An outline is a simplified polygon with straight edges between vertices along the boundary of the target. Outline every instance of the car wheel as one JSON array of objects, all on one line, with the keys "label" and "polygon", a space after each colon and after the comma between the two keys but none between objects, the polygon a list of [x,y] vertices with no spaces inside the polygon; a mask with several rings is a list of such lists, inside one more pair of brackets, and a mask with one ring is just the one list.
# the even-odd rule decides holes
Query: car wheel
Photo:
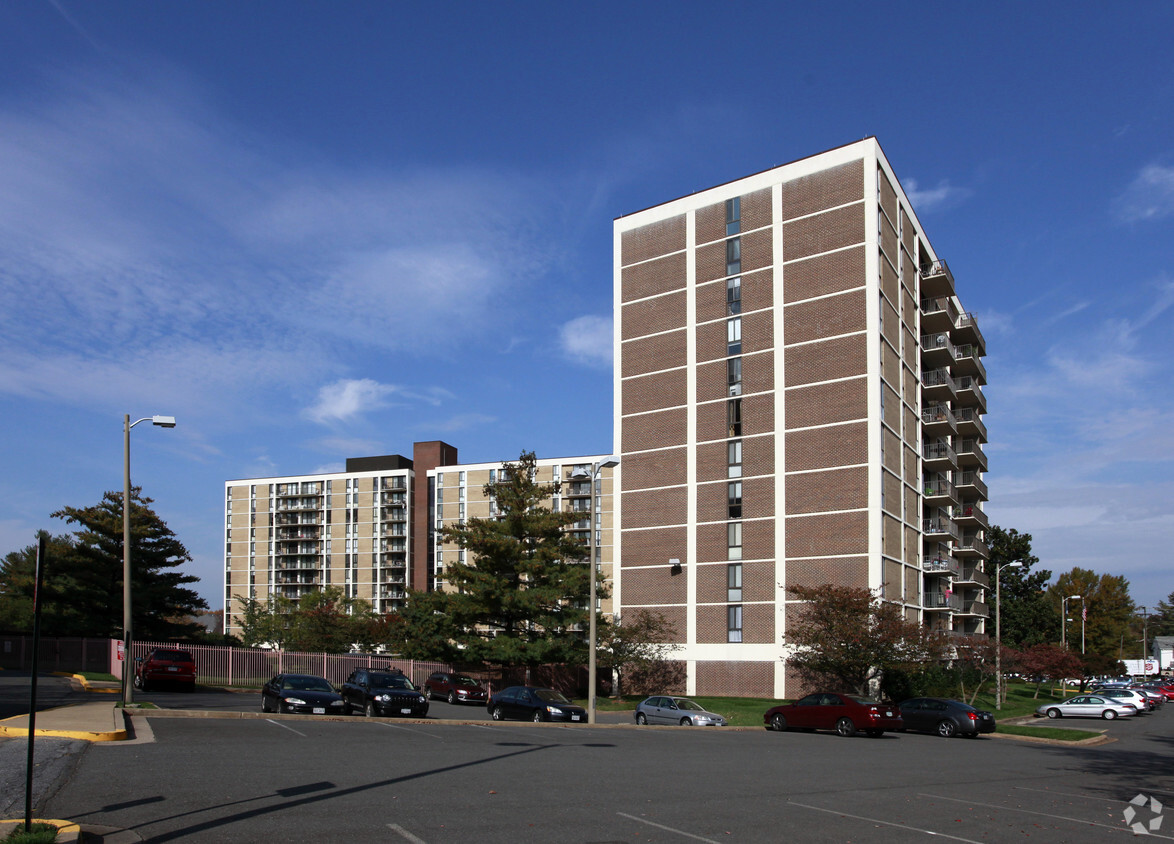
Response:
[{"label": "car wheel", "polygon": [[491,712],[491,716],[494,721],[501,721],[504,719],[504,715],[503,710],[499,707],[494,707]]},{"label": "car wheel", "polygon": [[639,725],[647,725],[647,719],[646,715],[642,712],[638,712],[636,715],[636,723]]},{"label": "car wheel", "polygon": [[692,719],[685,717],[680,720],[680,726],[692,726],[693,724]]},{"label": "car wheel", "polygon": [[365,717],[372,718],[370,717],[375,717],[375,710],[373,702],[368,702],[365,707],[364,712]]},{"label": "car wheel", "polygon": [[952,738],[957,732],[957,726],[952,720],[945,719],[938,723],[937,730],[938,734],[945,738]]},{"label": "car wheel", "polygon": [[782,732],[786,731],[787,725],[785,717],[780,714],[774,714],[771,719],[771,729],[775,731]]},{"label": "car wheel", "polygon": [[271,710],[267,698],[264,696],[262,696],[261,707],[263,713],[269,713]]},{"label": "car wheel", "polygon": [[454,691],[450,691],[447,697],[447,701],[450,705],[454,705],[458,702]]},{"label": "car wheel", "polygon": [[143,689],[143,684],[142,677],[138,675],[135,675],[132,680],[132,685],[137,689]]},{"label": "car wheel", "polygon": [[537,723],[541,723],[543,721],[542,714],[540,710],[536,710],[533,714],[532,718],[533,722]]},{"label": "car wheel", "polygon": [[835,729],[838,735],[845,737],[851,737],[857,732],[854,724],[850,718],[841,718],[836,722]]},{"label": "car wheel", "polygon": [[1047,717],[1050,719],[1056,719],[1061,718],[1062,714],[1059,709],[1055,708],[1049,708],[1046,712]]},{"label": "car wheel", "polygon": [[1102,714],[1102,718],[1106,720],[1112,720],[1117,717],[1117,713],[1113,710],[1105,710]]}]

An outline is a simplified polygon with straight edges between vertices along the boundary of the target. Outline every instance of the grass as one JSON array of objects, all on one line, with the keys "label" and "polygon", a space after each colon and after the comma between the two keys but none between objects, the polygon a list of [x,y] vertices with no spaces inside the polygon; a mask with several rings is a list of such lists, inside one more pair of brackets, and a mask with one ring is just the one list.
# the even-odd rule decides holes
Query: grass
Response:
[{"label": "grass", "polygon": [[1078,741],[1098,736],[1102,733],[1086,730],[1050,727],[1039,727],[1001,724],[997,727],[997,732],[1006,734],[1035,737],[1066,741]]},{"label": "grass", "polygon": [[57,827],[51,824],[33,822],[27,830],[23,822],[15,825],[10,833],[1,840],[6,844],[53,844],[57,839]]},{"label": "grass", "polygon": [[[725,697],[694,696],[689,698],[707,710],[723,715],[732,726],[763,726],[762,716],[766,710],[783,701],[772,699]],[[627,695],[620,698],[597,697],[597,711],[632,711],[640,701],[644,700],[647,695]],[[573,701],[581,706],[586,706],[586,699]]]},{"label": "grass", "polygon": [[117,682],[121,679],[110,673],[96,672],[92,672],[82,671],[84,672],[76,672],[88,681],[110,681]]}]

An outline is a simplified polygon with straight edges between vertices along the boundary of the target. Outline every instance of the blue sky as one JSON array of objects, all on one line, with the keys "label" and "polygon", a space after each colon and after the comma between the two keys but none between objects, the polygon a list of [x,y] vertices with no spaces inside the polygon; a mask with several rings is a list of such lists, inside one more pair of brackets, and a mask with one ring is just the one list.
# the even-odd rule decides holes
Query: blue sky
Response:
[{"label": "blue sky", "polygon": [[1137,603],[1151,606],[1174,590],[1174,483],[1171,478],[1174,197],[1174,6],[1166,2],[1092,3],[614,3],[132,2],[28,0],[0,4],[0,488],[0,553],[27,545],[57,507],[92,503],[122,483],[122,416],[176,415],[177,429],[135,428],[133,475],[192,552],[204,597],[220,602],[223,481],[340,468],[348,456],[407,453],[415,440],[443,439],[458,446],[463,461],[608,452],[611,447],[611,220],[616,216],[864,137],[877,136],[988,341],[991,519],[1034,536],[1034,550],[1056,574],[1077,565],[1128,577]]}]

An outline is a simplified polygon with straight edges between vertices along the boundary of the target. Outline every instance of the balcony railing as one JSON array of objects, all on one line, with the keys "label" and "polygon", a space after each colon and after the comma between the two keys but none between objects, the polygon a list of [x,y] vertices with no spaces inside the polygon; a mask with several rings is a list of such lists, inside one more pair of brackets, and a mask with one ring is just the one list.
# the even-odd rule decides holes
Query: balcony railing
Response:
[{"label": "balcony railing", "polygon": [[920,304],[922,315],[922,327],[927,328],[929,333],[941,330],[947,330],[955,326],[960,314],[951,297],[923,298]]},{"label": "balcony railing", "polygon": [[[972,520],[979,523],[984,528],[989,527],[989,519],[980,506],[975,502],[967,501],[954,508],[954,518],[960,521],[965,520]],[[975,525],[967,525],[971,528]]]},{"label": "balcony railing", "polygon": [[942,403],[936,403],[923,407],[921,414],[923,424],[928,425],[934,425],[942,423],[946,423],[951,429],[955,427],[955,415],[948,404]]},{"label": "balcony railing", "polygon": [[944,281],[948,282],[950,292],[954,291],[954,280],[951,272],[947,264],[944,260],[938,260],[931,263],[922,265],[919,269],[923,289],[933,286],[934,282],[940,282]]},{"label": "balcony railing", "polygon": [[955,594],[942,592],[927,592],[924,597],[925,604],[924,605],[926,609],[942,609],[959,610],[962,606],[962,601],[961,596]]},{"label": "balcony railing", "polygon": [[989,500],[989,495],[988,488],[979,471],[973,470],[967,470],[956,474],[958,488],[972,488],[977,491],[983,500]]},{"label": "balcony railing", "polygon": [[952,395],[958,390],[957,383],[951,375],[949,370],[945,368],[927,370],[922,372],[922,385],[924,389],[941,388],[947,388]]},{"label": "balcony railing", "polygon": [[983,441],[987,441],[987,430],[980,409],[973,407],[965,407],[952,410],[952,414],[959,431],[964,434],[978,434]]},{"label": "balcony railing", "polygon": [[955,553],[965,555],[976,555],[985,558],[989,557],[989,549],[985,542],[980,538],[974,534],[965,534],[965,532],[955,546]]},{"label": "balcony railing", "polygon": [[956,524],[950,519],[941,517],[922,519],[922,530],[925,535],[930,536],[938,536],[947,535],[955,539],[960,537],[960,531]]},{"label": "balcony railing", "polygon": [[972,343],[985,350],[985,339],[980,331],[976,317],[971,313],[966,312],[958,315],[955,320],[954,325],[958,342],[965,343]]},{"label": "balcony railing", "polygon": [[988,589],[990,585],[990,577],[975,565],[967,565],[962,568],[958,576],[958,583],[976,583]]},{"label": "balcony railing", "polygon": [[924,494],[926,498],[939,498],[943,497],[953,500],[957,500],[957,496],[956,489],[953,483],[944,476],[940,475],[928,476],[923,479]]},{"label": "balcony railing", "polygon": [[922,568],[926,573],[935,574],[944,574],[957,575],[960,571],[961,567],[958,561],[950,557],[937,557],[932,559],[924,560]]},{"label": "balcony railing", "polygon": [[986,603],[978,600],[963,601],[957,610],[960,614],[987,617],[989,616],[989,610]]},{"label": "balcony railing", "polygon": [[987,460],[980,441],[973,438],[965,438],[957,441],[956,453],[959,465],[965,465],[978,464],[984,472],[987,467]]},{"label": "balcony railing", "polygon": [[952,447],[944,440],[939,439],[931,441],[923,442],[922,457],[924,461],[933,461],[948,460],[952,462],[956,461],[956,455]]}]

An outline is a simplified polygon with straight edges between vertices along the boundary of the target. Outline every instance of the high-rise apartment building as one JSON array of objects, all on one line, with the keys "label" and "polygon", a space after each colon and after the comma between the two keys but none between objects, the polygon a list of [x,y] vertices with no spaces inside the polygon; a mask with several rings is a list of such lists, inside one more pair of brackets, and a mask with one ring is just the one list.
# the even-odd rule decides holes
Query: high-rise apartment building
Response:
[{"label": "high-rise apartment building", "polygon": [[952,275],[937,255],[877,141],[870,138],[618,218],[614,223],[615,409],[616,452],[620,455],[617,610],[658,610],[676,625],[690,693],[784,696],[798,688],[786,662],[786,624],[796,605],[787,588],[831,583],[870,588],[904,608],[907,617],[956,635],[985,630],[985,457],[983,337],[956,297]]}]

